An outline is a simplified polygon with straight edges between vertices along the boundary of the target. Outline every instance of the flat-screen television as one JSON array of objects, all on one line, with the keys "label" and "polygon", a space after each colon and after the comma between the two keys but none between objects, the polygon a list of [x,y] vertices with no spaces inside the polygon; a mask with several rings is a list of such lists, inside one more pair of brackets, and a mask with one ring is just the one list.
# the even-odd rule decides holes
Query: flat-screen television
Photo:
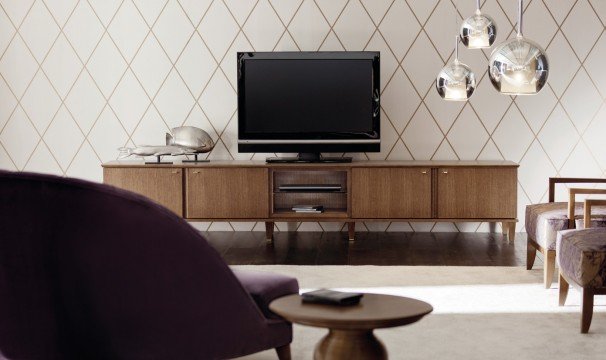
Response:
[{"label": "flat-screen television", "polygon": [[341,159],[320,158],[321,152],[380,152],[380,52],[242,52],[238,55],[238,152],[287,153],[300,153],[295,159],[271,159],[275,161],[345,161]]}]

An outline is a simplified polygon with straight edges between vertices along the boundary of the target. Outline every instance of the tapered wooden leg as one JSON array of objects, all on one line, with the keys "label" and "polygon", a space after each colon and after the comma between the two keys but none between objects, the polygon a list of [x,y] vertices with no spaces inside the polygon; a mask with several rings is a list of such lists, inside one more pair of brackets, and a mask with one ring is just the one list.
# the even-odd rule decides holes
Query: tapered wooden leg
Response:
[{"label": "tapered wooden leg", "polygon": [[537,250],[532,244],[529,240],[527,243],[527,259],[526,264],[527,270],[531,270],[534,264],[536,257]]},{"label": "tapered wooden leg", "polygon": [[290,344],[275,348],[277,355],[279,360],[291,360],[291,355]]},{"label": "tapered wooden leg", "polygon": [[587,333],[590,327],[592,319],[593,312],[594,298],[594,294],[593,289],[587,288],[583,288],[582,293],[582,304],[581,309],[582,313],[581,320],[581,333]]},{"label": "tapered wooden leg", "polygon": [[515,232],[516,222],[502,222],[502,231],[503,235],[507,235],[508,241],[512,242],[513,241],[515,240]]},{"label": "tapered wooden leg", "polygon": [[563,277],[561,273],[559,275],[559,306],[564,306],[566,301],[569,289],[569,285],[565,278]]},{"label": "tapered wooden leg", "polygon": [[265,222],[266,235],[266,239],[268,243],[271,243],[273,241],[274,223],[275,222]]},{"label": "tapered wooden leg", "polygon": [[349,241],[354,241],[355,239],[355,222],[348,222],[348,235]]},{"label": "tapered wooden leg", "polygon": [[556,250],[547,250],[546,254],[544,254],[544,285],[546,289],[550,288],[553,281],[555,266]]},{"label": "tapered wooden leg", "polygon": [[509,224],[508,235],[508,239],[510,242],[514,242],[515,241],[516,227],[516,222],[510,222]]}]

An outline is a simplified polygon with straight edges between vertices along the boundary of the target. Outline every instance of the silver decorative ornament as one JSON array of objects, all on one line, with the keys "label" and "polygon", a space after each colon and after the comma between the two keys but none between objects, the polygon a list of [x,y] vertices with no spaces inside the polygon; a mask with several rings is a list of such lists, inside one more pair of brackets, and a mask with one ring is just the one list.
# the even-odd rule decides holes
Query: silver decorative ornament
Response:
[{"label": "silver decorative ornament", "polygon": [[133,155],[141,157],[154,156],[158,157],[168,155],[174,156],[183,155],[194,154],[196,150],[178,146],[168,145],[143,145],[132,148],[124,147],[119,148],[119,159],[125,158]]},{"label": "silver decorative ornament", "polygon": [[203,130],[192,126],[177,127],[172,129],[172,134],[166,133],[165,137],[166,141],[166,145],[143,145],[132,148],[124,147],[119,148],[119,160],[133,155],[141,157],[154,156],[158,159],[154,162],[146,162],[146,164],[150,164],[173,163],[171,162],[162,162],[160,157],[168,155],[174,156],[185,155],[194,155],[196,160],[183,160],[183,162],[208,162],[208,160],[198,159],[198,154],[210,152],[214,148],[215,144],[209,134]]},{"label": "silver decorative ornament", "polygon": [[206,159],[199,159],[198,156],[201,153],[205,153],[210,152],[214,148],[215,144],[209,134],[203,130],[192,126],[180,126],[172,129],[172,134],[166,133],[166,145],[174,145],[187,148],[190,148],[194,150],[194,160],[187,159],[181,161],[187,163],[210,162]]},{"label": "silver decorative ornament", "polygon": [[496,24],[492,18],[481,13],[480,6],[480,0],[477,0],[477,6],[475,14],[464,20],[460,28],[460,34],[461,42],[469,49],[482,49],[491,47],[495,42],[497,34],[497,28]]},{"label": "silver decorative ornament", "polygon": [[191,126],[180,126],[172,129],[172,134],[166,133],[166,145],[173,145],[182,147],[192,149],[197,153],[206,153],[211,151],[215,146],[214,142],[208,133],[201,129]]},{"label": "silver decorative ornament", "polygon": [[549,73],[549,66],[547,56],[544,50],[537,44],[524,38],[522,33],[523,25],[522,20],[523,4],[523,0],[519,0],[519,7],[518,30],[516,38],[507,41],[495,48],[491,55],[489,62],[489,76],[493,85],[500,93],[510,95],[533,95],[538,93],[546,84]]},{"label": "silver decorative ornament", "polygon": [[441,70],[436,79],[436,88],[438,93],[444,100],[453,101],[467,101],[472,95],[476,87],[476,82],[475,75],[469,67],[463,63],[460,62],[458,58],[458,48],[459,36],[457,36],[455,46],[455,59]]}]

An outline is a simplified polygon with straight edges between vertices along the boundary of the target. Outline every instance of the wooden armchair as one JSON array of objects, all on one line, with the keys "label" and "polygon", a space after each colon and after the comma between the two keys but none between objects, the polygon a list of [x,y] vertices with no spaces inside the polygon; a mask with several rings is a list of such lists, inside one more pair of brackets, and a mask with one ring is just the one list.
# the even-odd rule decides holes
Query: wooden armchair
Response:
[{"label": "wooden armchair", "polygon": [[[544,282],[545,288],[549,288],[553,281],[556,259],[556,244],[558,231],[584,227],[582,221],[584,214],[583,203],[576,203],[576,196],[582,194],[606,194],[606,189],[590,189],[574,188],[570,189],[568,202],[555,202],[555,185],[559,183],[582,183],[587,184],[606,183],[606,179],[588,178],[549,178],[549,203],[527,205],[526,210],[527,252],[527,270],[531,269],[534,263],[537,250],[544,255]],[[590,208],[592,224],[597,227],[606,226],[606,205]]]},{"label": "wooden armchair", "polygon": [[564,306],[570,285],[579,288],[582,294],[580,333],[587,333],[590,327],[593,313],[594,295],[606,295],[606,228],[596,228],[590,227],[596,223],[591,221],[592,207],[597,206],[606,206],[606,200],[585,200],[584,213],[584,229],[563,231],[558,234],[557,243],[557,259],[559,267],[559,305]]}]

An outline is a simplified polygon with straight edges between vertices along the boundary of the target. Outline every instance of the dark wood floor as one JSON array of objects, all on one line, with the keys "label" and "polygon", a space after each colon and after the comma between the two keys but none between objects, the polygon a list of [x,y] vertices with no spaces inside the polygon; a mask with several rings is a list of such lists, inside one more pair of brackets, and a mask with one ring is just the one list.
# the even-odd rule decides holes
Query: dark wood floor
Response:
[{"label": "dark wood floor", "polygon": [[483,233],[393,233],[379,232],[357,233],[355,242],[348,242],[346,233],[328,232],[285,232],[275,233],[274,244],[267,244],[264,232],[205,232],[204,235],[230,265],[258,264],[317,265],[435,265],[458,266],[525,266],[526,256],[526,238],[524,233],[516,234],[516,241],[510,244],[501,234]]}]

